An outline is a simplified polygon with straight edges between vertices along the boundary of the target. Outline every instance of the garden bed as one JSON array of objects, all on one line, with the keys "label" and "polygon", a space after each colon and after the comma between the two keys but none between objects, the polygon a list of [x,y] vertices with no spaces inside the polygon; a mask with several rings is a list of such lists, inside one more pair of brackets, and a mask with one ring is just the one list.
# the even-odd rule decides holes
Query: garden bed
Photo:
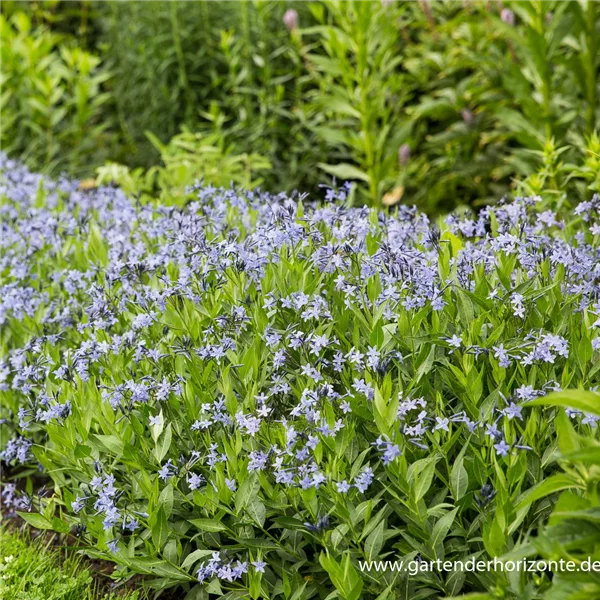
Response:
[{"label": "garden bed", "polygon": [[597,525],[577,526],[596,510],[594,457],[597,434],[598,395],[591,392],[555,394],[566,388],[592,389],[599,384],[600,198],[556,211],[539,198],[524,198],[436,222],[406,205],[389,212],[348,206],[349,185],[329,190],[324,203],[302,196],[197,186],[189,203],[132,199],[115,186],[83,191],[75,180],[50,180],[2,157],[2,242],[3,408],[4,462],[37,467],[53,481],[52,497],[35,498],[30,513],[14,494],[19,513],[36,528],[77,533],[88,555],[115,563],[117,580],[139,574],[155,590],[174,588],[181,597],[270,598],[434,598],[470,592],[541,597],[560,582],[575,589],[598,589],[595,574],[537,573],[518,578],[493,570],[373,570],[374,560],[464,563],[470,559],[593,555]]}]

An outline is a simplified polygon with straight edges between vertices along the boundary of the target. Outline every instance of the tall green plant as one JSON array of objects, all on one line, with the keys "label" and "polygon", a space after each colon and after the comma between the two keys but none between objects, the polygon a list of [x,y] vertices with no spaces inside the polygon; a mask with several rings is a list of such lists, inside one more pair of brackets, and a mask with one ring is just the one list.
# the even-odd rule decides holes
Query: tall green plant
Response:
[{"label": "tall green plant", "polygon": [[[585,6],[579,3],[544,2],[534,1],[523,3],[517,2],[510,4],[519,23],[517,28],[513,22],[503,23],[500,18],[496,19],[497,26],[502,28],[513,54],[513,60],[505,62],[507,69],[502,73],[502,85],[507,101],[507,107],[498,113],[500,124],[506,127],[525,148],[540,150],[549,139],[555,138],[560,145],[569,139],[576,139],[575,135],[590,134],[598,124],[595,119],[598,58],[595,46],[597,23],[588,24],[585,18]],[[573,65],[579,65],[585,74],[583,78],[577,76]],[[515,164],[520,170],[524,165]]]},{"label": "tall green plant", "polygon": [[2,15],[0,19],[2,70],[2,96],[1,100],[2,120],[1,144],[4,151],[22,158],[32,164],[52,171],[67,169],[76,173],[82,164],[99,164],[105,157],[105,150],[112,140],[111,123],[104,110],[108,97],[101,86],[109,77],[109,73],[101,67],[101,59],[75,46],[68,40],[42,29],[33,29],[30,17],[22,12],[16,12],[9,21]]},{"label": "tall green plant", "polygon": [[[145,3],[137,2],[115,3],[101,3],[99,17],[103,41],[106,45],[107,59],[115,75],[111,83],[116,112],[123,134],[122,152],[111,158],[134,165],[150,166],[158,161],[158,152],[144,135],[146,130],[153,130],[163,143],[178,133],[181,125],[193,125],[210,87],[211,70],[215,68],[213,47],[202,25],[202,3],[176,3],[155,2]],[[193,58],[188,54],[192,45],[194,50]]]},{"label": "tall green plant", "polygon": [[319,43],[305,55],[312,66],[311,71],[318,83],[318,88],[309,96],[319,115],[310,128],[325,141],[330,150],[328,162],[318,165],[327,173],[342,179],[357,179],[365,182],[364,199],[371,204],[378,204],[384,194],[395,180],[398,172],[397,158],[400,147],[408,138],[412,124],[402,116],[402,109],[409,96],[405,78],[401,71],[401,42],[396,21],[405,10],[405,6],[394,7],[372,2],[340,2],[334,0],[310,6],[319,26],[303,29],[303,35],[309,38],[315,36]]},{"label": "tall green plant", "polygon": [[[597,44],[599,24],[596,7],[583,2],[559,3],[533,1],[491,5],[474,1],[465,8],[457,3],[433,3],[425,11],[415,4],[412,23],[420,22],[415,33],[416,41],[406,47],[408,55],[403,64],[409,71],[419,92],[418,105],[407,108],[414,120],[415,186],[408,192],[417,202],[450,209],[458,201],[480,204],[519,188],[522,180],[536,176],[542,163],[548,175],[548,160],[557,162],[555,150],[560,148],[560,160],[567,164],[579,160],[579,151],[598,127],[597,96],[599,58]],[[570,177],[564,177],[562,192],[575,190]],[[542,180],[558,189],[547,175]]]},{"label": "tall green plant", "polygon": [[[239,153],[266,157],[273,168],[261,174],[264,187],[273,191],[300,189],[315,191],[333,177],[356,180],[358,201],[372,204],[415,203],[431,213],[442,213],[460,204],[479,206],[525,188],[550,190],[560,203],[573,193],[588,199],[590,190],[573,168],[598,129],[600,11],[594,2],[432,2],[356,2],[316,1],[312,3],[248,0],[241,2],[77,2],[3,3],[3,14],[14,16],[11,34],[3,36],[3,147],[13,156],[32,157],[33,163],[78,172],[90,171],[104,156],[130,167],[152,168],[161,158],[145,132],[150,131],[165,145],[185,127]],[[81,80],[91,81],[80,105],[69,99]],[[29,70],[15,56],[13,46],[34,55]],[[586,156],[586,180],[593,186],[593,148]],[[80,64],[90,60],[88,52],[103,59],[86,74]],[[118,127],[118,145],[107,134],[107,122]],[[28,24],[19,42],[15,23],[23,17]],[[44,53],[53,55],[51,69]],[[114,75],[105,81],[106,68]],[[74,56],[62,55],[59,46]]]},{"label": "tall green plant", "polygon": [[316,187],[319,179],[315,163],[325,159],[326,153],[325,143],[317,138],[308,128],[316,110],[307,100],[309,90],[315,87],[310,68],[303,56],[303,46],[298,26],[309,21],[311,16],[307,8],[300,3],[262,2],[240,2],[238,13],[220,33],[219,42],[225,71],[208,110],[201,115],[208,120],[199,124],[200,130],[221,120],[219,131],[231,143],[247,152],[255,152],[268,157],[274,168],[266,177],[266,185],[271,189],[294,190],[307,181],[311,187]]}]

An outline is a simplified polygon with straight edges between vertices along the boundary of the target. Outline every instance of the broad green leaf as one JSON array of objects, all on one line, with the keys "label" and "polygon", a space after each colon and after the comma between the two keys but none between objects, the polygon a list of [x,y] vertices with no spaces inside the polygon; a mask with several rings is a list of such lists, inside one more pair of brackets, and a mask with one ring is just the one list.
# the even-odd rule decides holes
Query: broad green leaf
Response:
[{"label": "broad green leaf", "polygon": [[151,527],[152,539],[157,549],[158,550],[162,549],[167,539],[169,534],[167,518],[164,508],[161,506],[156,513]]},{"label": "broad green leaf", "polygon": [[569,418],[563,409],[560,409],[559,412],[554,421],[560,451],[563,455],[574,451],[580,447],[580,443],[577,437],[577,435]]},{"label": "broad green leaf", "polygon": [[414,497],[416,502],[423,498],[431,486],[433,479],[436,463],[434,459],[430,459],[420,473],[416,477],[414,483]]},{"label": "broad green leaf", "polygon": [[369,560],[376,560],[378,557],[383,545],[383,536],[385,523],[384,521],[380,521],[376,528],[370,533],[365,541],[365,552]]},{"label": "broad green leaf", "polygon": [[257,523],[263,528],[265,522],[266,516],[266,510],[265,505],[257,498],[255,498],[247,505],[246,510],[253,520]]},{"label": "broad green leaf", "polygon": [[52,530],[53,526],[52,522],[39,513],[29,513],[18,511],[17,510],[17,514],[22,518],[29,524],[38,529],[47,529]]},{"label": "broad green leaf", "polygon": [[211,555],[215,552],[212,550],[198,549],[187,556],[183,562],[181,566],[182,569],[187,570],[195,563]]},{"label": "broad green leaf", "polygon": [[166,517],[169,518],[171,514],[173,506],[173,487],[169,482],[161,492],[158,501],[158,506],[163,508],[165,512]]},{"label": "broad green leaf", "polygon": [[553,392],[527,403],[528,406],[535,405],[547,405],[567,407],[600,416],[600,394],[588,391],[571,389],[557,392]]},{"label": "broad green leaf", "polygon": [[600,465],[600,446],[589,446],[591,447],[580,448],[571,452],[565,453],[563,456],[564,459],[575,463],[580,462],[587,464]]},{"label": "broad green leaf", "polygon": [[355,166],[347,163],[341,163],[337,165],[330,165],[323,163],[318,163],[319,167],[326,172],[338,178],[343,181],[357,179],[364,181],[368,183],[370,179],[368,174]]},{"label": "broad green leaf", "polygon": [[521,495],[515,508],[518,509],[526,505],[532,504],[534,502],[549,495],[565,489],[568,489],[576,486],[576,482],[569,475],[563,474],[556,474],[539,483],[531,488]]},{"label": "broad green leaf", "polygon": [[210,519],[198,518],[200,519],[191,519],[189,522],[193,524],[197,528],[204,531],[215,532],[223,531],[227,529],[225,525],[217,521]]},{"label": "broad green leaf", "polygon": [[459,508],[454,508],[438,520],[433,527],[430,542],[432,548],[436,554],[436,557],[438,554],[436,548],[440,543],[441,545],[451,528]]},{"label": "broad green leaf", "polygon": [[57,517],[52,517],[52,526],[53,530],[59,533],[68,533],[70,530],[70,525],[66,522]]},{"label": "broad green leaf", "polygon": [[172,430],[170,422],[165,429],[163,435],[159,439],[155,446],[154,453],[157,461],[161,463],[169,451],[172,439]]},{"label": "broad green leaf", "polygon": [[467,471],[464,466],[464,460],[463,451],[454,463],[452,467],[450,482],[451,486],[451,490],[455,501],[459,500],[464,496],[467,491],[469,483]]},{"label": "broad green leaf", "polygon": [[123,442],[120,438],[115,435],[100,435],[98,434],[94,436],[111,452],[120,457],[123,453],[124,446]]}]

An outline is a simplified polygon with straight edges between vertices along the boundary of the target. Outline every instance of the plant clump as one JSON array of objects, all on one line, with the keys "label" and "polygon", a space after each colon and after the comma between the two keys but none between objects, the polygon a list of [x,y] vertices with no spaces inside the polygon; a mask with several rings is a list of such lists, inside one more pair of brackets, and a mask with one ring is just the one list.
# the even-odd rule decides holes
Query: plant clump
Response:
[{"label": "plant clump", "polygon": [[2,372],[3,460],[27,476],[35,465],[53,481],[53,497],[25,499],[15,489],[9,494],[19,514],[37,527],[78,534],[91,554],[118,563],[117,575],[148,574],[156,588],[179,586],[201,597],[324,598],[336,589],[339,598],[430,598],[497,589],[511,597],[526,588],[540,598],[551,583],[547,575],[517,579],[493,572],[370,572],[363,565],[373,560],[466,560],[473,555],[494,558],[514,550],[548,519],[556,492],[566,488],[555,453],[557,428],[595,437],[598,417],[580,410],[561,411],[529,404],[551,391],[569,387],[594,388],[600,372],[600,199],[597,195],[570,210],[554,211],[537,197],[524,197],[435,223],[412,207],[400,206],[391,213],[347,206],[348,184],[328,191],[323,204],[302,196],[196,186],[194,201],[183,206],[137,202],[115,186],[82,191],[76,181],[47,179],[2,156],[0,190],[2,198],[0,321],[4,330]]}]

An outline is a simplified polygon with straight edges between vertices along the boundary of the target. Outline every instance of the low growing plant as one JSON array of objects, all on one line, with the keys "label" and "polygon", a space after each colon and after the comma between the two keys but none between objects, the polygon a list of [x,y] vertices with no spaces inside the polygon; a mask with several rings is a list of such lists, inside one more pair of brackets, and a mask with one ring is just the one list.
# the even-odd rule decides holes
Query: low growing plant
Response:
[{"label": "low growing plant", "polygon": [[51,540],[43,536],[33,539],[25,533],[3,526],[0,532],[0,593],[3,600],[143,600],[141,593],[123,591],[102,593],[98,581],[93,578],[91,570],[87,568],[82,558],[72,552],[68,554],[51,544]]},{"label": "low growing plant", "polygon": [[571,209],[550,210],[540,198],[528,197],[434,223],[413,208],[401,206],[392,214],[347,206],[349,186],[328,190],[326,203],[315,204],[307,197],[198,186],[189,204],[138,202],[113,186],[85,191],[69,180],[49,181],[4,158],[2,162],[2,361],[3,460],[24,477],[39,468],[53,481],[53,497],[11,496],[21,517],[38,528],[77,533],[92,555],[116,562],[118,579],[141,573],[158,590],[178,585],[187,598],[334,598],[425,599],[476,591],[506,598],[541,598],[553,588],[549,574],[514,576],[505,573],[426,570],[417,574],[373,567],[378,560],[464,561],[506,556],[546,526],[559,491],[581,496],[581,484],[561,471],[561,427],[587,440],[597,439],[597,417],[587,411],[561,416],[533,401],[561,388],[594,388],[600,378],[600,199],[597,195]]}]

